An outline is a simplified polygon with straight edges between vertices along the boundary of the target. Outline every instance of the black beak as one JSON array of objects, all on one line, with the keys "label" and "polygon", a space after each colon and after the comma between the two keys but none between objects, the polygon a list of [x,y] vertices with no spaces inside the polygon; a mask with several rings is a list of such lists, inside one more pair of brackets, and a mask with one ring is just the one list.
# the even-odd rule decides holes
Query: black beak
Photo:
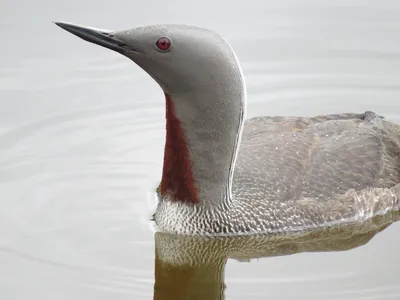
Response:
[{"label": "black beak", "polygon": [[122,54],[130,49],[126,44],[116,38],[111,31],[106,31],[88,27],[80,26],[68,23],[60,22],[55,22],[55,24],[69,32],[87,41],[107,48],[113,50]]}]

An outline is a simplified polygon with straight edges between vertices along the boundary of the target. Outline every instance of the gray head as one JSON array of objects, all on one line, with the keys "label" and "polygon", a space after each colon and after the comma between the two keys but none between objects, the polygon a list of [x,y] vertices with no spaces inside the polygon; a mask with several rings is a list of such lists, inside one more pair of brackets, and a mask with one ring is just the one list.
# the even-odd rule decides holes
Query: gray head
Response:
[{"label": "gray head", "polygon": [[153,25],[118,31],[102,30],[65,23],[57,23],[58,26],[88,41],[116,51],[131,59],[157,81],[165,93],[174,94],[191,91],[200,87],[210,88],[210,84],[222,77],[230,76],[230,80],[240,77],[240,68],[234,52],[225,39],[215,32],[206,29],[185,25]]},{"label": "gray head", "polygon": [[[119,31],[107,31],[64,23],[55,23],[60,27],[88,41],[105,47],[118,52],[129,58],[149,74],[160,86],[171,102],[170,108],[173,107],[172,115],[167,113],[167,148],[168,144],[168,116],[177,118],[185,138],[190,164],[189,168],[194,177],[195,187],[199,194],[200,199],[230,197],[230,187],[236,153],[237,144],[240,139],[245,102],[245,84],[239,63],[233,50],[226,40],[216,33],[212,31],[192,26],[182,25],[154,25]],[[183,151],[176,137],[170,136],[171,140],[175,139],[175,148],[171,148],[174,153]],[[167,158],[166,153],[164,159],[164,172]],[[174,172],[180,172],[175,170],[168,177],[175,177]]]}]

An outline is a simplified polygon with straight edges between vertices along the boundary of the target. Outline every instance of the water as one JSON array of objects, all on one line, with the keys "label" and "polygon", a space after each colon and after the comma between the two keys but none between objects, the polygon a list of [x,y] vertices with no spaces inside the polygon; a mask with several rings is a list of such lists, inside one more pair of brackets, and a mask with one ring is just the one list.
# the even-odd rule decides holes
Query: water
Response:
[{"label": "water", "polygon": [[[377,233],[393,220],[380,220],[345,233],[331,233],[298,241],[233,241],[228,243],[178,239],[153,233],[148,221],[154,208],[152,193],[160,177],[164,137],[164,103],[161,91],[151,78],[123,56],[84,42],[55,26],[51,21],[62,20],[104,28],[123,29],[151,23],[187,23],[217,30],[231,42],[243,66],[249,96],[248,117],[259,115],[311,115],[329,113],[375,111],[400,124],[400,43],[398,37],[400,26],[400,1],[331,1],[309,0],[257,1],[237,3],[229,1],[85,1],[5,1],[0,5],[0,219],[0,299],[152,299],[187,299],[187,295],[203,293],[204,299],[218,298],[223,289],[222,277],[227,287],[224,293],[227,299],[396,299],[400,290],[398,283],[400,272],[396,263],[400,249],[400,225],[396,223]],[[241,260],[228,259],[222,276],[222,266],[227,256]],[[247,258],[270,256],[246,263]],[[246,250],[243,244],[255,246]]]}]

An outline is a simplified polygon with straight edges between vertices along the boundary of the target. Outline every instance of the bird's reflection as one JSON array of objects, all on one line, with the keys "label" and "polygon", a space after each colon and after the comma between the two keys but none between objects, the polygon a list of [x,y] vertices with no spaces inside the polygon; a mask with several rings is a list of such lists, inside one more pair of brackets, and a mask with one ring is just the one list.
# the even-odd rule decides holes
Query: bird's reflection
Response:
[{"label": "bird's reflection", "polygon": [[288,236],[270,236],[214,237],[199,237],[181,236],[159,232],[155,233],[155,276],[154,299],[158,300],[205,299],[209,300],[224,299],[225,284],[224,279],[224,268],[229,258],[244,261],[264,257],[287,255],[304,252],[341,251],[353,249],[367,243],[378,233],[400,218],[400,213],[396,212],[376,217],[370,220],[353,224],[345,227],[334,227],[322,230]]}]

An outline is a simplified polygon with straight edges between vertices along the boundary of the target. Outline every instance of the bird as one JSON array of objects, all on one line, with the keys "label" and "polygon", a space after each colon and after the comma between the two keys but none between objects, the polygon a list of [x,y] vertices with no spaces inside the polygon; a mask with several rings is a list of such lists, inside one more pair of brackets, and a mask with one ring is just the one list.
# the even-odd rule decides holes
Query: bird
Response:
[{"label": "bird", "polygon": [[155,224],[160,231],[181,235],[221,236],[265,234],[284,234],[309,231],[324,227],[342,226],[400,210],[400,126],[373,112],[332,114],[309,117],[283,116],[258,116],[246,120],[247,95],[244,75],[238,58],[232,46],[221,34],[209,29],[184,24],[158,24],[142,26],[126,30],[105,30],[64,22],[54,22],[61,28],[87,41],[117,52],[131,60],[157,82],[164,95],[166,111],[166,132],[162,176],[157,191],[158,203],[153,216]]}]

